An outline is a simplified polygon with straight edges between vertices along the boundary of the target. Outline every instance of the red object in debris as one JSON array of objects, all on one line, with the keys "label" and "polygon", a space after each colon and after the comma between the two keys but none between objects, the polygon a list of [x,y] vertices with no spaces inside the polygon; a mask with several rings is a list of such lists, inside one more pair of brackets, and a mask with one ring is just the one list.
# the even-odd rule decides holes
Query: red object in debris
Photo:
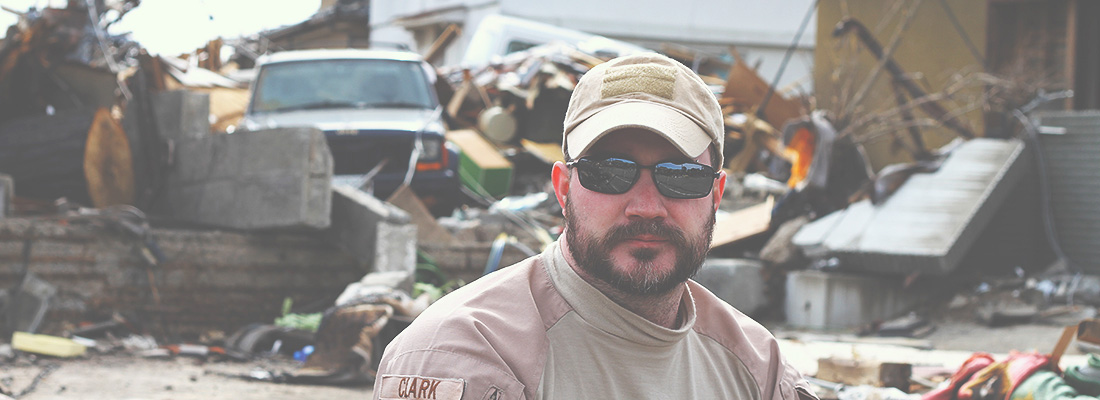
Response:
[{"label": "red object in debris", "polygon": [[954,400],[960,388],[977,372],[993,364],[995,359],[988,353],[979,352],[973,354],[970,358],[965,361],[959,369],[955,372],[951,378],[949,386],[940,388],[926,393],[921,400]]},{"label": "red object in debris", "polygon": [[[1037,371],[1043,369],[1047,369],[1051,366],[1050,356],[1034,352],[1013,352],[1004,360],[996,363],[988,353],[974,353],[952,377],[950,386],[929,392],[923,396],[921,400],[967,400],[975,398],[987,398],[991,395],[999,397],[1009,398],[1018,385]],[[992,393],[977,393],[981,390],[987,390]],[[1057,366],[1053,368],[1057,373]]]},{"label": "red object in debris", "polygon": [[189,344],[176,344],[174,345],[169,345],[161,346],[161,348],[169,350],[174,355],[184,355],[204,357],[210,354],[215,354],[226,355],[225,349],[221,347],[210,346]]}]

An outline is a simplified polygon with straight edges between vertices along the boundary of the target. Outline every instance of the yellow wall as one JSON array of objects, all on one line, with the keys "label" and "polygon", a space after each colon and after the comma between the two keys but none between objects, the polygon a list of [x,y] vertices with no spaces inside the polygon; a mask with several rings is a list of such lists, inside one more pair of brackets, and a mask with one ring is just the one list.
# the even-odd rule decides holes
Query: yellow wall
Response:
[{"label": "yellow wall", "polygon": [[[937,93],[966,76],[983,71],[981,66],[952,23],[942,5],[947,2],[974,45],[984,59],[986,44],[987,6],[984,0],[821,0],[818,7],[814,75],[817,108],[830,111],[834,116],[839,115],[872,74],[879,63],[858,40],[853,32],[838,38],[833,37],[832,30],[843,17],[850,16],[862,22],[887,51],[896,33],[903,24],[911,7],[919,3],[912,21],[901,35],[901,40],[893,55],[894,60],[928,93]],[[895,144],[893,132],[908,133],[896,123],[878,123],[878,127],[853,130],[853,137],[863,141],[874,171],[889,164],[911,160],[908,153]],[[850,118],[854,120],[896,108],[890,73],[883,69],[861,102],[851,108]],[[957,93],[940,104],[949,111],[963,110],[980,100],[982,86],[969,79],[972,83],[971,88]],[[939,147],[956,137],[955,132],[944,128],[921,128],[928,149]],[[984,134],[981,109],[966,113],[964,120],[978,137]],[[928,114],[918,109],[913,111],[916,118],[929,118]],[[886,133],[870,139],[876,133]]]}]

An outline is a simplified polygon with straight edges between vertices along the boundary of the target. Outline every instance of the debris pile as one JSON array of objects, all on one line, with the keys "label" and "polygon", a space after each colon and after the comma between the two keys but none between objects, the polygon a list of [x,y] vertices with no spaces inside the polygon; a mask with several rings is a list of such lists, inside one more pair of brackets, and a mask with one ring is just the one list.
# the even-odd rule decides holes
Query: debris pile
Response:
[{"label": "debris pile", "polygon": [[[187,57],[151,56],[129,37],[106,34],[106,29],[139,2],[120,1],[111,14],[91,3],[23,12],[0,49],[0,263],[14,267],[0,272],[0,332],[13,338],[0,352],[0,362],[33,354],[68,357],[127,352],[145,357],[192,357],[215,360],[247,360],[276,355],[301,361],[294,371],[262,370],[239,378],[277,382],[359,384],[370,381],[384,345],[433,300],[466,283],[535,254],[562,232],[562,212],[548,184],[550,164],[564,159],[560,149],[563,116],[577,79],[610,56],[557,42],[512,53],[486,66],[437,67],[436,89],[447,124],[447,148],[457,149],[460,208],[440,218],[406,185],[381,200],[354,184],[371,176],[334,179],[332,153],[324,132],[310,127],[236,131],[248,101],[249,62],[265,47],[230,43],[246,56],[222,65],[221,38]],[[1096,186],[1095,174],[1075,174],[1074,165],[1054,160],[1044,145],[1082,153],[1082,166],[1094,160],[1096,116],[1036,114],[1040,123],[1026,116],[1039,104],[1060,96],[1030,93],[1036,100],[1026,107],[997,96],[1018,89],[991,77],[972,77],[990,86],[979,107],[1011,112],[1020,133],[994,138],[977,133],[950,99],[957,87],[930,94],[858,20],[843,19],[834,35],[853,38],[877,63],[870,78],[834,109],[817,108],[813,98],[776,89],[735,53],[729,61],[681,48],[664,48],[669,55],[699,69],[725,112],[727,190],[717,215],[710,256],[696,279],[740,310],[797,328],[854,331],[870,339],[928,348],[937,310],[965,313],[992,327],[1044,321],[1074,326],[1080,343],[1100,343],[1090,322],[1100,302],[1095,266],[1096,208],[1085,201]],[[1100,361],[1067,369],[1063,379],[1058,361],[1066,345],[1060,343],[1051,354],[1017,353],[1001,359],[977,352],[956,370],[923,371],[922,365],[841,358],[818,359],[815,383],[840,398],[947,398],[1046,392],[1094,394]],[[859,106],[881,72],[886,72],[897,107],[869,113]],[[890,158],[869,151],[867,143],[887,135],[893,142]],[[953,139],[935,147],[925,142],[923,129],[947,131]],[[426,58],[430,60],[459,33],[448,28]],[[1059,124],[1064,142],[1036,135]],[[899,154],[909,161],[878,166]],[[1062,196],[1053,208],[1051,191]]]}]

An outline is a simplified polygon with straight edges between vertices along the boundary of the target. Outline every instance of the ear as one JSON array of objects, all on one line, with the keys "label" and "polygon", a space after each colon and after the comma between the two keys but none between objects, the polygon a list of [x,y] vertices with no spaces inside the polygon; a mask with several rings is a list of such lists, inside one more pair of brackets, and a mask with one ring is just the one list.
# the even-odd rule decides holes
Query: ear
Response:
[{"label": "ear", "polygon": [[570,183],[570,175],[567,167],[562,161],[557,161],[553,166],[551,179],[555,192],[556,197],[562,209],[565,210],[566,206],[566,196],[568,195]]},{"label": "ear", "polygon": [[713,188],[713,192],[714,210],[716,211],[718,210],[722,197],[724,193],[724,188],[726,183],[727,175],[725,170],[719,170],[719,177],[715,180]]}]

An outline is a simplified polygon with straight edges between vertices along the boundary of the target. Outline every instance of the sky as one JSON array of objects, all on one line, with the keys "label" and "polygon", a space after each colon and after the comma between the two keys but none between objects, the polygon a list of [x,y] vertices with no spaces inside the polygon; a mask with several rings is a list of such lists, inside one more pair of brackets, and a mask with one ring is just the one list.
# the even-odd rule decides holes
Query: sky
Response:
[{"label": "sky", "polygon": [[[134,39],[143,45],[150,53],[172,55],[189,52],[220,36],[229,38],[304,21],[317,11],[320,5],[320,0],[273,1],[269,0],[143,0],[139,6],[125,15],[120,22],[111,27],[110,33],[115,34],[131,32]],[[64,7],[67,0],[0,0],[0,5],[22,12],[35,5],[40,9],[49,6]],[[0,10],[0,35],[18,19],[14,14]]]}]

